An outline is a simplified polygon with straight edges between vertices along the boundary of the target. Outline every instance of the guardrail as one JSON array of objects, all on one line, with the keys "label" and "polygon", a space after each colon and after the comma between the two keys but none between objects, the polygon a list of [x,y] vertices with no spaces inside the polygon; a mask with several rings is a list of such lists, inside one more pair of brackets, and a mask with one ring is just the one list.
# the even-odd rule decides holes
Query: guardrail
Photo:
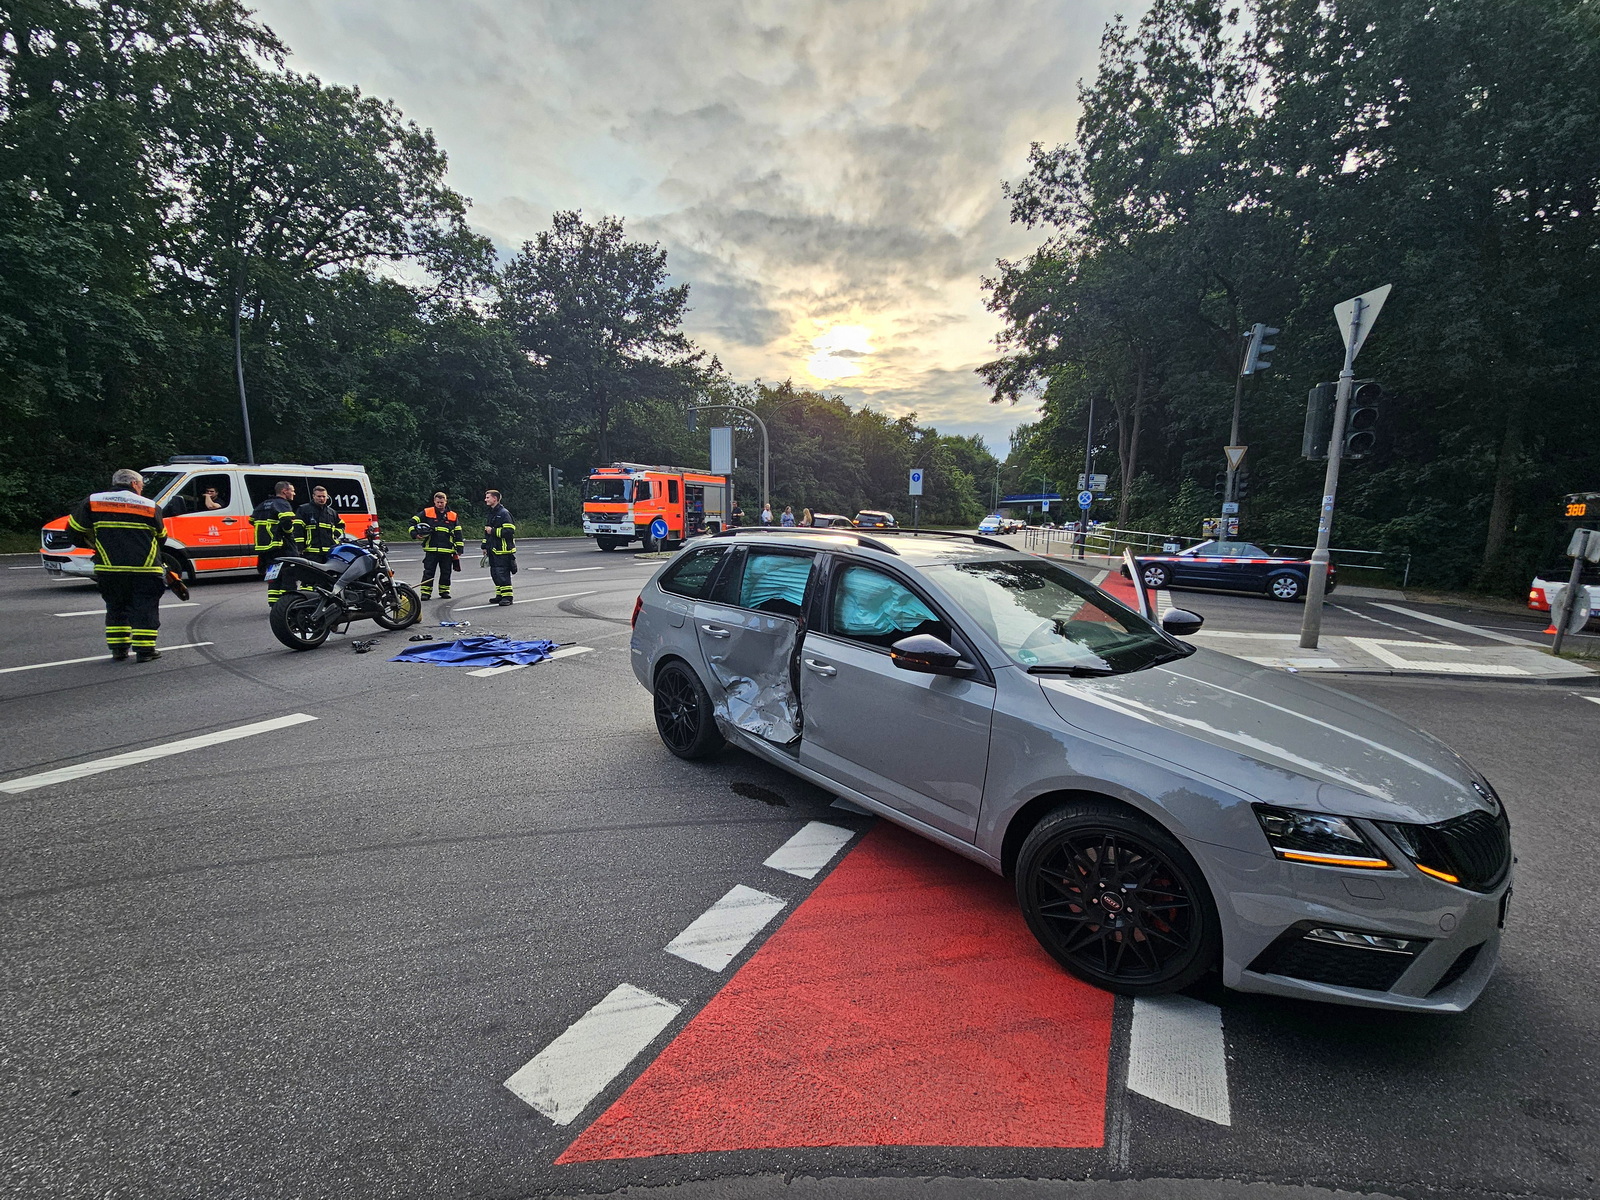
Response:
[{"label": "guardrail", "polygon": [[[1126,547],[1136,554],[1174,552],[1168,548],[1175,545],[1184,549],[1208,539],[1138,530],[1123,530],[1100,526],[1091,529],[1083,541],[1082,554],[1109,557],[1117,556]],[[1341,571],[1368,571],[1399,578],[1401,588],[1408,586],[1412,555],[1409,550],[1390,551],[1349,548],[1330,548],[1330,556]],[[1084,536],[1071,529],[1043,526],[1027,528],[1024,532],[1025,544],[1031,552],[1079,558],[1079,539]],[[1315,548],[1276,543],[1259,543],[1273,553],[1292,552],[1308,557]]]}]

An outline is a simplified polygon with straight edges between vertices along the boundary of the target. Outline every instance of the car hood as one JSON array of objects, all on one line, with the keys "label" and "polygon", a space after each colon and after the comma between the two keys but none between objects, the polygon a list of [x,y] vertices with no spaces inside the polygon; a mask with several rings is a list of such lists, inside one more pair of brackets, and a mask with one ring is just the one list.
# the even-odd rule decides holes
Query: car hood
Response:
[{"label": "car hood", "polygon": [[1432,823],[1472,810],[1496,808],[1474,788],[1475,772],[1447,746],[1383,709],[1292,674],[1203,649],[1180,661],[1102,680],[1040,677],[1046,698],[1061,718],[1086,732],[1127,745],[1227,785],[1263,802],[1372,819]]}]

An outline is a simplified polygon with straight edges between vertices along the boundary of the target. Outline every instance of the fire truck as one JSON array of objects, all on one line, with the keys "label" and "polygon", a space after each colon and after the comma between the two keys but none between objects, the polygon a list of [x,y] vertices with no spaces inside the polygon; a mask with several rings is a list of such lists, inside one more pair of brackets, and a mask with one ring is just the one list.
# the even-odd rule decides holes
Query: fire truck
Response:
[{"label": "fire truck", "polygon": [[729,477],[687,468],[618,462],[609,466],[592,468],[586,482],[583,518],[584,535],[594,538],[599,549],[608,552],[637,539],[649,545],[651,525],[658,519],[665,523],[667,533],[659,542],[664,549],[677,549],[687,537],[719,531],[726,525],[731,483]]}]

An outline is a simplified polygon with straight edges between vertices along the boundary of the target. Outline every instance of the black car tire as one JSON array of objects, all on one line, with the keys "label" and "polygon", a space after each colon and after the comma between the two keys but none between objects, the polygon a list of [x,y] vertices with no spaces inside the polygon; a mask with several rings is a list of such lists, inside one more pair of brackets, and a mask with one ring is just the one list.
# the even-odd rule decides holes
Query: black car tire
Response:
[{"label": "black car tire", "polygon": [[373,620],[381,627],[391,630],[401,630],[419,621],[422,613],[422,603],[419,595],[410,585],[404,584],[394,584],[395,599],[392,614],[383,612],[374,615]]},{"label": "black car tire", "polygon": [[599,549],[603,551],[614,551],[621,543],[614,538],[596,535],[596,543]]},{"label": "black car tire", "polygon": [[298,651],[315,649],[325,642],[331,630],[331,623],[326,620],[314,623],[308,616],[321,603],[317,596],[290,593],[275,602],[269,612],[269,623],[274,636],[284,645]]},{"label": "black car tire", "polygon": [[167,550],[163,550],[161,554],[162,563],[164,572],[174,573],[186,583],[195,583],[195,573],[191,565],[179,556]]},{"label": "black car tire", "polygon": [[1175,838],[1153,823],[1115,804],[1087,800],[1067,803],[1051,811],[1029,833],[1020,850],[1014,875],[1017,897],[1027,923],[1042,946],[1076,978],[1117,994],[1135,996],[1165,994],[1191,986],[1217,964],[1221,950],[1220,922],[1210,890],[1194,859]]},{"label": "black car tire", "polygon": [[1158,590],[1166,587],[1170,578],[1170,574],[1166,568],[1157,564],[1147,564],[1140,567],[1140,575],[1145,587]]},{"label": "black car tire", "polygon": [[1304,581],[1298,575],[1291,573],[1281,573],[1268,578],[1266,591],[1271,598],[1285,602],[1291,602],[1303,599],[1305,591]]},{"label": "black car tire", "polygon": [[725,740],[717,727],[710,698],[694,671],[681,661],[669,661],[656,674],[653,706],[658,733],[666,747],[677,757],[688,760],[700,759],[715,753],[723,747]]}]

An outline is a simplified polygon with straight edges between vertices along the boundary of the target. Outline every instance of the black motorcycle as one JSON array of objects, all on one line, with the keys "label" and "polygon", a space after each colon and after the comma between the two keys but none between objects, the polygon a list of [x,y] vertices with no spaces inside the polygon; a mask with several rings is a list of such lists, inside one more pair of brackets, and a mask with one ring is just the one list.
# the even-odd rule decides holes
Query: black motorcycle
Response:
[{"label": "black motorcycle", "polygon": [[294,650],[309,650],[319,647],[333,631],[343,632],[352,620],[371,619],[385,629],[401,630],[419,621],[421,614],[421,599],[412,587],[394,580],[380,530],[373,524],[362,539],[348,538],[332,548],[325,564],[298,557],[281,558],[269,568],[266,575],[286,591],[270,610],[270,626],[279,641]]}]

